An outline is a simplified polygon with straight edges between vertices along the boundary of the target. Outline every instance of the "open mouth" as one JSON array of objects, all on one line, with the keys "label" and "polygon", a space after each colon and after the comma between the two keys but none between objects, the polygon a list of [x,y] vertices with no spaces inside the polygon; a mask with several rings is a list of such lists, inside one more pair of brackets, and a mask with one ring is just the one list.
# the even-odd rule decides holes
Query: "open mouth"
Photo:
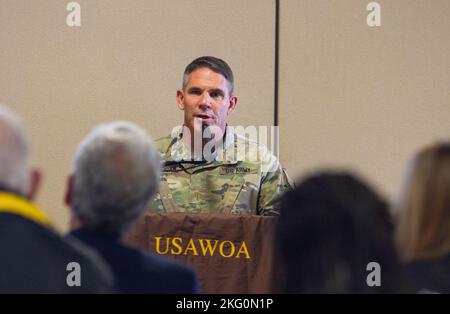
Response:
[{"label": "open mouth", "polygon": [[195,117],[203,120],[212,120],[212,117],[208,115],[202,114],[197,114],[199,115],[195,115]]}]

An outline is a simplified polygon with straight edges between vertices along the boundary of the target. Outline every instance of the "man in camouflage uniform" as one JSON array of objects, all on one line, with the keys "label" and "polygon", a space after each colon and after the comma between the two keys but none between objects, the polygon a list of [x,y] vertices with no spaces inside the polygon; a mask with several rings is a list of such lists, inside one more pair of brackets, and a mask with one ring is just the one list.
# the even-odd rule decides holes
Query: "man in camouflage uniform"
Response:
[{"label": "man in camouflage uniform", "polygon": [[[152,209],[159,212],[216,213],[271,215],[278,215],[277,200],[281,193],[290,188],[289,179],[276,158],[263,146],[235,133],[233,128],[226,125],[228,115],[236,109],[237,99],[233,94],[233,75],[231,69],[223,60],[213,57],[200,57],[193,61],[185,69],[182,89],[177,91],[177,99],[179,108],[184,111],[184,126],[171,135],[155,141],[164,161],[160,190],[155,199]],[[209,130],[211,140],[204,136],[205,129]],[[209,145],[210,150],[205,149],[211,142],[215,145]],[[200,131],[201,137],[194,140]]]}]

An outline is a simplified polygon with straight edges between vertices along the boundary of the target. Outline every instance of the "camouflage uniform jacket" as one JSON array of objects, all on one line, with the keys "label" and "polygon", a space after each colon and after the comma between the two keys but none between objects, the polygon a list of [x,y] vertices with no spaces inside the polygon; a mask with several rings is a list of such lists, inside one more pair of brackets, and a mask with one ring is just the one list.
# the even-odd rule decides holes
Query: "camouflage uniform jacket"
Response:
[{"label": "camouflage uniform jacket", "polygon": [[155,198],[151,209],[158,212],[214,213],[248,214],[259,215],[278,215],[277,198],[285,191],[291,187],[289,179],[276,157],[263,146],[233,132],[228,126],[224,138],[224,145],[218,148],[213,161],[192,161],[190,151],[183,142],[181,130],[173,135],[162,138],[155,142],[164,161],[160,189]]}]

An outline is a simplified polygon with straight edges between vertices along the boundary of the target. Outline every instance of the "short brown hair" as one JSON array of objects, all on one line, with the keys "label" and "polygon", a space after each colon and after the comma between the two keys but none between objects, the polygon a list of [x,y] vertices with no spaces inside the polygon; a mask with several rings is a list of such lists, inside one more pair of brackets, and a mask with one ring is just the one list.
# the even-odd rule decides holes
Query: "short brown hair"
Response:
[{"label": "short brown hair", "polygon": [[234,78],[233,73],[230,67],[224,60],[211,56],[204,56],[197,58],[190,63],[185,69],[184,73],[183,78],[182,88],[184,89],[187,85],[188,77],[192,72],[200,68],[207,68],[219,74],[223,75],[230,85],[230,96],[233,92],[234,84]]}]

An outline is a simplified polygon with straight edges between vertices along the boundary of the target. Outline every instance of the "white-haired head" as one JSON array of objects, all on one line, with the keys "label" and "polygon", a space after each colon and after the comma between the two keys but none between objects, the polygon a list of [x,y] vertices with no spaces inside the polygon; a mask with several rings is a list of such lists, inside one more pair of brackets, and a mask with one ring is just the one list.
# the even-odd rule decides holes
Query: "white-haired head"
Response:
[{"label": "white-haired head", "polygon": [[144,129],[130,122],[117,121],[111,123],[99,125],[82,141],[77,150],[73,165],[73,176],[71,196],[72,207],[75,215],[86,228],[103,234],[121,235],[134,225],[143,212],[149,208],[151,201],[159,186],[161,168],[160,155],[156,149],[151,138]]},{"label": "white-haired head", "polygon": [[10,110],[6,107],[0,104],[0,190],[11,192],[24,196],[28,196],[30,187],[30,176],[31,168],[29,158],[29,150],[27,137],[24,129],[18,117]]}]

